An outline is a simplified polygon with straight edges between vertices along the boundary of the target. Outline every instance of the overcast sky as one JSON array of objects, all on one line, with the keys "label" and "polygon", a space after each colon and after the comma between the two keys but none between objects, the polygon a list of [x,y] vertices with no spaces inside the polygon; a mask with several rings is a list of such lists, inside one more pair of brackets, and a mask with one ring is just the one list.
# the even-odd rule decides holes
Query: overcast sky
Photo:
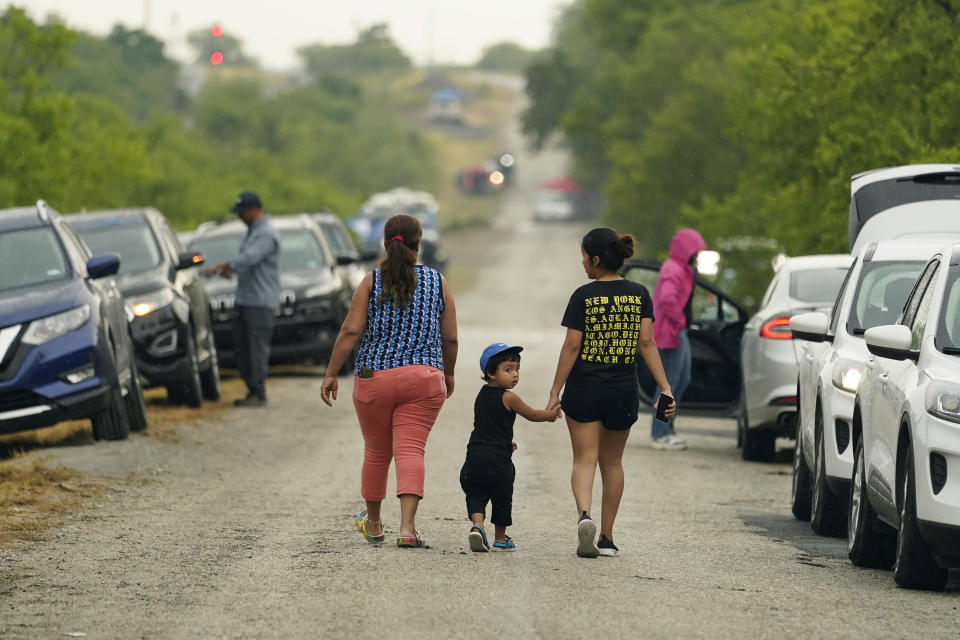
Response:
[{"label": "overcast sky", "polygon": [[[548,45],[553,18],[569,0],[389,0],[272,0],[257,3],[247,0],[21,0],[12,4],[25,7],[34,19],[41,20],[52,12],[65,18],[69,26],[104,35],[117,21],[133,28],[147,24],[149,31],[168,42],[168,56],[184,59],[190,54],[185,44],[185,33],[220,22],[226,32],[242,39],[246,51],[268,68],[286,70],[299,62],[294,52],[298,46],[320,42],[331,44],[353,42],[358,29],[380,22],[388,22],[393,38],[415,62],[470,63],[476,61],[485,46],[499,41],[512,41],[532,49]],[[11,4],[6,0],[0,0],[0,5]]]}]

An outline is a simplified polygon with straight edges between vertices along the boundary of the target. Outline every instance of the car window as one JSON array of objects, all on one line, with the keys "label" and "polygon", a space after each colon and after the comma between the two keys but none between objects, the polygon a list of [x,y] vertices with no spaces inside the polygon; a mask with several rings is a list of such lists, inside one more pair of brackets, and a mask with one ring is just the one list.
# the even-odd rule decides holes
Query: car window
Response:
[{"label": "car window", "polygon": [[64,250],[52,228],[47,227],[0,232],[0,292],[27,286],[33,286],[66,278],[70,272]]},{"label": "car window", "polygon": [[933,264],[933,269],[926,283],[921,283],[924,287],[923,293],[921,297],[914,316],[910,325],[912,337],[911,349],[915,350],[919,350],[925,331],[928,315],[933,293],[936,288],[933,284],[933,279],[936,275],[939,265],[939,261]]},{"label": "car window", "polygon": [[88,248],[68,225],[60,222],[57,227],[61,233],[61,238],[68,255],[74,262],[76,269],[83,273],[86,273],[86,263],[91,256]]},{"label": "car window", "polygon": [[629,280],[636,282],[646,287],[652,298],[659,272],[656,268],[632,267],[628,267],[623,273],[624,277]]},{"label": "car window", "polygon": [[337,256],[353,255],[354,249],[352,242],[343,229],[335,223],[331,222],[322,222],[320,226],[325,238],[333,251]]},{"label": "car window", "polygon": [[189,246],[191,251],[202,253],[206,264],[211,265],[231,260],[237,257],[244,236],[241,232],[233,234],[221,234],[210,236],[194,237]]},{"label": "car window", "polygon": [[957,350],[960,346],[960,267],[955,266],[950,268],[942,305],[936,338],[936,345],[939,350],[944,351]]},{"label": "car window", "polygon": [[842,284],[838,292],[831,311],[829,323],[831,334],[836,335],[837,327],[840,314],[840,305],[845,295],[850,278],[857,264],[856,258],[847,271]]},{"label": "car window", "polygon": [[777,272],[774,276],[769,285],[763,297],[760,307],[762,309],[766,307],[770,301],[777,286],[780,280],[782,272]]},{"label": "car window", "polygon": [[937,267],[939,260],[934,260],[927,264],[915,284],[915,286],[912,290],[912,294],[906,302],[903,311],[903,316],[900,323],[906,326],[912,326],[915,317],[920,306],[921,298]]},{"label": "car window", "polygon": [[158,266],[161,261],[161,250],[156,237],[145,219],[131,222],[125,221],[113,223],[72,225],[94,255],[109,253],[115,253],[120,255],[121,260],[119,273],[125,274],[138,273]]},{"label": "car window", "polygon": [[836,300],[837,293],[847,273],[847,267],[832,267],[830,268],[809,269],[792,271],[790,275],[789,294],[793,299],[812,304],[826,304]]},{"label": "car window", "polygon": [[317,237],[310,230],[293,230],[281,232],[280,237],[280,256],[279,261],[281,270],[309,270],[328,266],[323,250]]},{"label": "car window", "polygon": [[921,261],[872,261],[863,263],[847,322],[847,331],[854,335],[862,335],[867,328],[896,323],[917,278],[925,263]]}]

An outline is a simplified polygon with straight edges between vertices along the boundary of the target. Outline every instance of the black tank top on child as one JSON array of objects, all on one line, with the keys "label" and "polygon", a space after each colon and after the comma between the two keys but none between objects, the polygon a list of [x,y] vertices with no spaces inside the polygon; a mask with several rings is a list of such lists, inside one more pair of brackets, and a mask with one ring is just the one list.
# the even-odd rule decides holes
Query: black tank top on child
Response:
[{"label": "black tank top on child", "polygon": [[474,427],[469,440],[467,448],[468,453],[472,451],[501,451],[509,457],[512,453],[513,430],[516,413],[507,409],[503,403],[503,395],[506,390],[502,388],[484,385],[480,390],[476,398],[474,408]]}]

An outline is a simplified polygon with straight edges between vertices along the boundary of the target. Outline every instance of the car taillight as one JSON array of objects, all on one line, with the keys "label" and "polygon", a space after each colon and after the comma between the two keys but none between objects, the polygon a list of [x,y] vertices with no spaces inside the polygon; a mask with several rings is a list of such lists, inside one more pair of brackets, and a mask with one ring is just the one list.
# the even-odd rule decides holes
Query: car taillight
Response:
[{"label": "car taillight", "polygon": [[792,334],[789,327],[789,317],[776,317],[769,320],[762,325],[759,333],[761,337],[773,339],[792,339]]}]

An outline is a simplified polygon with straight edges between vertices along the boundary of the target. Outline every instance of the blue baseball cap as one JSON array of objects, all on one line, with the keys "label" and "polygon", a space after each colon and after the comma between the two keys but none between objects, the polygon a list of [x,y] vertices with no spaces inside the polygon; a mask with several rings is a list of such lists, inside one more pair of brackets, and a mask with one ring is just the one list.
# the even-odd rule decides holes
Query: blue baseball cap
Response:
[{"label": "blue baseball cap", "polygon": [[484,349],[480,358],[480,367],[482,372],[486,373],[487,364],[492,357],[507,350],[514,350],[518,352],[522,351],[524,347],[518,346],[511,346],[504,343],[493,343]]}]

